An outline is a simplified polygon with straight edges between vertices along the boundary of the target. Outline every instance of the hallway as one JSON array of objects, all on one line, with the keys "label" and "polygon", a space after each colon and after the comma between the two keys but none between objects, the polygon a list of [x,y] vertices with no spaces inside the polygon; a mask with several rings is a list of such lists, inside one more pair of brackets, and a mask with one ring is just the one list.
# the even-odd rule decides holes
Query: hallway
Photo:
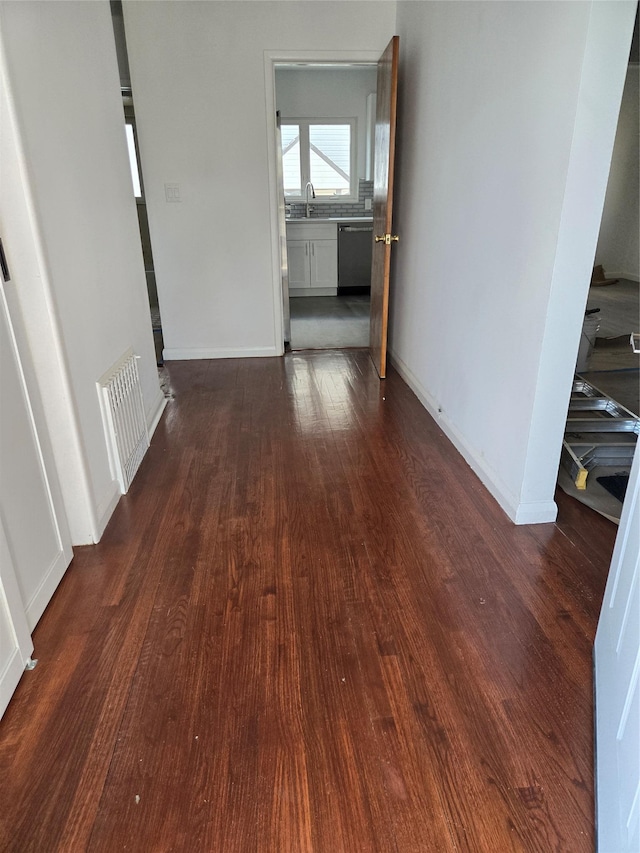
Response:
[{"label": "hallway", "polygon": [[33,635],[38,668],[25,674],[0,726],[0,849],[10,851],[193,851],[197,853],[317,853],[469,851],[591,851],[594,847],[592,648],[616,527],[558,492],[558,523],[518,528],[509,521],[396,373],[381,384],[365,350],[304,353],[269,359],[168,362],[173,394],[130,493],[121,500],[100,545],[76,549],[74,561]]}]

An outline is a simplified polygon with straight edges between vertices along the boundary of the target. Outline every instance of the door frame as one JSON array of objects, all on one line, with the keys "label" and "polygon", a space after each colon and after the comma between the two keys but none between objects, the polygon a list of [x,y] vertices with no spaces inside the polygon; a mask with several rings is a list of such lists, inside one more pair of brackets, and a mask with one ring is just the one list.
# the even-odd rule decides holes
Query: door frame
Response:
[{"label": "door frame", "polygon": [[[69,367],[54,292],[25,140],[16,110],[13,87],[0,33],[0,98],[6,98],[5,123],[7,146],[15,152],[3,167],[13,182],[22,213],[9,219],[7,198],[0,199],[0,220],[12,221],[11,229],[4,225],[5,246],[15,259],[11,265],[18,281],[24,268],[33,286],[20,288],[16,304],[12,298],[6,305],[8,318],[18,337],[17,350],[24,365],[29,364],[26,386],[31,405],[36,407],[35,420],[54,491],[58,520],[67,543],[86,544],[98,542],[110,516],[108,509],[99,519],[92,492],[87,458],[79,424],[79,414],[72,387]],[[17,303],[20,308],[19,314],[14,310]]]},{"label": "door frame", "polygon": [[299,63],[361,65],[377,66],[381,51],[306,51],[264,50],[267,149],[269,184],[269,201],[271,244],[271,264],[274,314],[273,323],[276,355],[280,356],[284,355],[284,312],[281,273],[280,238],[278,207],[276,159],[276,109],[275,66]]},{"label": "door frame", "polygon": [[[25,617],[30,630],[34,630],[72,560],[73,554],[68,522],[59,484],[58,471],[50,449],[48,426],[39,406],[34,411],[34,404],[38,389],[30,388],[25,373],[27,365],[33,370],[33,361],[25,363],[25,359],[30,359],[30,354],[18,341],[14,322],[5,290],[9,282],[5,282],[4,287],[0,286],[0,320],[6,327],[9,337],[9,345],[13,352],[16,370],[35,452],[42,477],[53,532],[57,542],[58,551],[50,565],[46,567],[35,592],[30,600],[23,602]],[[8,542],[10,532],[4,527]],[[17,573],[20,566],[13,566]]]},{"label": "door frame", "polygon": [[[634,607],[637,603],[639,570],[633,543],[640,513],[640,444],[637,444],[609,572],[593,650],[594,674],[595,783],[597,848],[631,851],[633,836],[637,834],[637,822],[625,831],[625,823],[634,814],[634,795],[640,784],[640,762],[625,769],[620,767],[618,749],[636,753],[640,744],[640,734],[632,722],[639,702],[637,695],[639,650],[634,643]],[[619,808],[621,795],[627,796],[624,812]],[[624,737],[624,746],[617,746]]]}]

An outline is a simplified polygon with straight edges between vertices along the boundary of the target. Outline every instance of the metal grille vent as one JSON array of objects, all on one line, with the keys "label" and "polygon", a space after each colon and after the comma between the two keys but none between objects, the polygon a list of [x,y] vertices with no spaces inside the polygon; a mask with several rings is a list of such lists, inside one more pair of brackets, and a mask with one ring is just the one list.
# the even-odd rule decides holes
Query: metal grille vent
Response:
[{"label": "metal grille vent", "polygon": [[137,363],[138,358],[131,348],[98,380],[98,386],[113,476],[118,480],[122,494],[126,493],[137,471],[149,445],[149,441]]}]

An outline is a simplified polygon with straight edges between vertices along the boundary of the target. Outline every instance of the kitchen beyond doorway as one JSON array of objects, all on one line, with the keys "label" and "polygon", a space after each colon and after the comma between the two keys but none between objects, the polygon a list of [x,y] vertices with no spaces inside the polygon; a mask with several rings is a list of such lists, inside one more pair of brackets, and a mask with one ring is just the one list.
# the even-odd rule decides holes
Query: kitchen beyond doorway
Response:
[{"label": "kitchen beyond doorway", "polygon": [[[277,62],[274,68],[274,94],[282,130],[278,145],[283,178],[281,190],[286,207],[286,249],[283,278],[285,322],[285,341],[288,350],[363,347],[369,346],[370,300],[368,295],[372,246],[373,142],[373,123],[377,70],[375,61]],[[356,274],[355,265],[363,251],[359,242],[341,240],[343,228],[355,231],[367,229],[365,254],[368,262],[365,285]]]}]

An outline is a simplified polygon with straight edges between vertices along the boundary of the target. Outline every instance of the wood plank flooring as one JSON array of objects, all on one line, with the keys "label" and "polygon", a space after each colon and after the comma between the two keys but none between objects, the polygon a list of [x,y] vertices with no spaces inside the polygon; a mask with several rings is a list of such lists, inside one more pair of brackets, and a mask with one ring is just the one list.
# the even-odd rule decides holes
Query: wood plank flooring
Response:
[{"label": "wood plank flooring", "polygon": [[72,565],[34,634],[38,668],[25,675],[0,726],[0,849],[6,851],[220,851],[224,853],[328,853],[442,851],[592,851],[594,844],[591,649],[616,527],[559,493],[559,523],[519,529],[511,524],[396,374],[380,383],[365,351],[335,351],[270,359],[171,363],[169,369],[174,393],[142,467],[98,546],[77,549]]}]

